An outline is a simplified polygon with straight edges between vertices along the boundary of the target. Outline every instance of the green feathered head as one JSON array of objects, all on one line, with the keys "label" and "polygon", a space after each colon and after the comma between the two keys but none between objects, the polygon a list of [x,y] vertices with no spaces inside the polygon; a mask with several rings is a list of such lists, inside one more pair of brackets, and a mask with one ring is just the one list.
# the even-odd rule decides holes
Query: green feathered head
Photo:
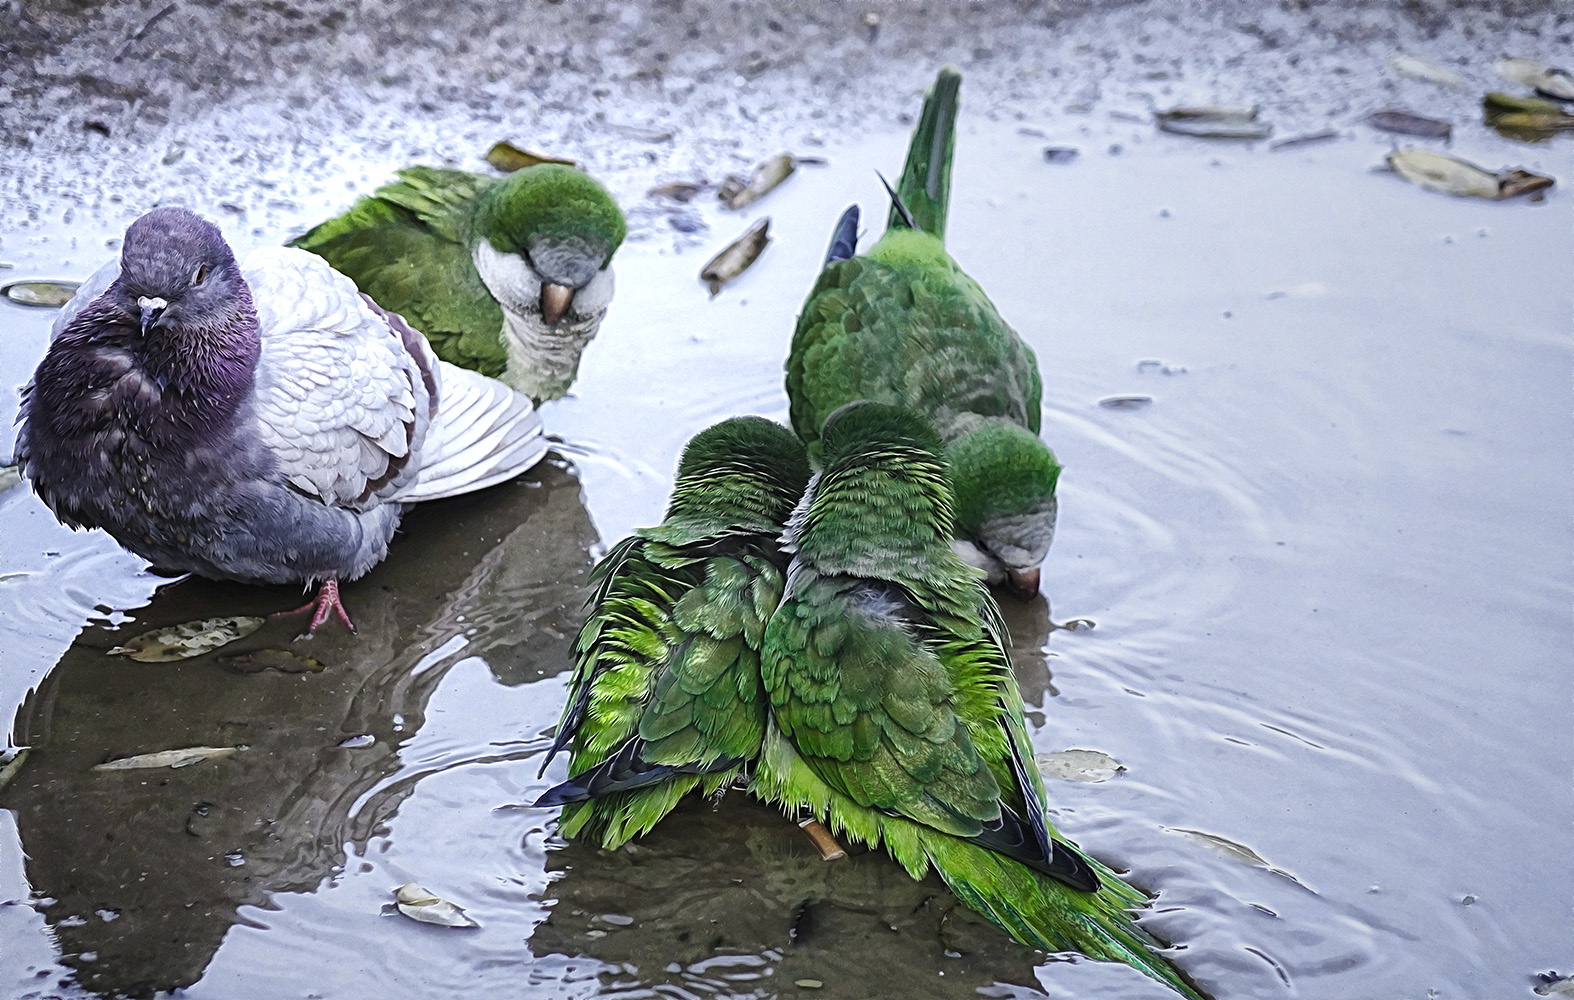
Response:
[{"label": "green feathered head", "polygon": [[804,493],[810,474],[804,446],[787,428],[760,417],[739,417],[726,420],[699,433],[686,445],[679,464],[665,522],[693,524],[712,532],[719,527],[746,524],[780,527]]},{"label": "green feathered head", "polygon": [[976,427],[956,440],[948,450],[956,509],[956,525],[959,535],[978,540],[1008,567],[1037,565],[1043,558],[1052,540],[1057,505],[1056,490],[1061,467],[1050,450],[1038,436],[1015,424],[1002,421],[980,421]]},{"label": "green feathered head", "polygon": [[525,256],[547,281],[575,288],[581,287],[607,264],[626,236],[626,224],[623,214],[605,188],[593,178],[578,169],[563,164],[542,164],[522,169],[497,182],[484,194],[475,214],[476,231],[498,251]]},{"label": "green feathered head", "polygon": [[860,401],[840,407],[827,418],[820,439],[824,467],[802,525],[806,532],[820,525],[822,537],[835,534],[837,543],[851,554],[861,547],[873,554],[917,548],[950,537],[953,515],[944,446],[929,420],[906,408],[869,401]]}]

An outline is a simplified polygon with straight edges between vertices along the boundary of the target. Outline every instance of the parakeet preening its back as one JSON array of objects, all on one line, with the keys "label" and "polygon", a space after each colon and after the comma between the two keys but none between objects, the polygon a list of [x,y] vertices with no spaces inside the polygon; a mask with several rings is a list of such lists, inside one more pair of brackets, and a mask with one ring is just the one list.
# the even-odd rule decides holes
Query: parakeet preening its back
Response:
[{"label": "parakeet preening its back", "polygon": [[950,450],[957,503],[957,532],[970,561],[1023,592],[1037,591],[1038,568],[1053,538],[1059,465],[1039,437],[1042,384],[1033,351],[1005,322],[979,286],[951,259],[944,246],[960,75],[950,68],[942,70],[925,98],[884,234],[865,255],[854,255],[858,214],[855,206],[838,223],[824,267],[799,316],[785,370],[793,427],[812,448],[829,413],[851,400],[868,399],[908,406],[930,418]]},{"label": "parakeet preening its back", "polygon": [[932,866],[961,899],[1025,944],[1130,964],[1192,998],[1197,995],[1132,921],[1126,909],[1145,903],[1144,896],[1059,837],[1045,817],[1045,790],[1035,766],[998,609],[977,575],[950,547],[952,508],[943,445],[927,420],[908,409],[859,401],[833,413],[821,436],[823,464],[788,524],[783,543],[792,556],[783,599],[767,626],[759,664],[772,718],[751,787],[754,793],[791,811],[808,810],[829,827],[867,844],[882,844],[916,879]]},{"label": "parakeet preening its back", "polygon": [[537,401],[562,397],[575,377],[582,352],[599,327],[614,292],[610,261],[627,232],[623,215],[604,188],[584,172],[559,164],[540,164],[500,179],[451,169],[413,167],[397,172],[398,180],[357,201],[347,213],[318,225],[291,244],[323,256],[384,308],[403,315],[425,333],[442,359],[501,379]]},{"label": "parakeet preening its back", "polygon": [[716,792],[758,755],[767,710],[759,681],[758,653],[764,626],[783,592],[786,557],[778,550],[781,528],[804,490],[809,474],[803,445],[786,428],[758,417],[729,419],[700,433],[685,447],[665,521],[624,540],[594,569],[590,614],[576,642],[578,657],[567,704],[549,757],[569,745],[571,779],[545,792],[536,805],[564,805],[560,833],[592,837],[610,849],[650,829],[690,791]]}]

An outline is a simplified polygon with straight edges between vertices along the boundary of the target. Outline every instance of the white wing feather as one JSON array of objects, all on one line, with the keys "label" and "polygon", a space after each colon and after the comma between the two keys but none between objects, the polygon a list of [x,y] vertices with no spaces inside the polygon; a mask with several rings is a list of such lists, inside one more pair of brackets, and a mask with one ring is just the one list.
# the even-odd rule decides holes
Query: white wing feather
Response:
[{"label": "white wing feather", "polygon": [[261,352],[256,371],[257,430],[264,444],[276,454],[282,473],[295,487],[331,505],[365,509],[387,500],[415,480],[428,423],[429,401],[418,363],[386,320],[364,302],[354,284],[314,254],[291,248],[260,248],[247,255],[241,269],[256,305],[261,335]]}]

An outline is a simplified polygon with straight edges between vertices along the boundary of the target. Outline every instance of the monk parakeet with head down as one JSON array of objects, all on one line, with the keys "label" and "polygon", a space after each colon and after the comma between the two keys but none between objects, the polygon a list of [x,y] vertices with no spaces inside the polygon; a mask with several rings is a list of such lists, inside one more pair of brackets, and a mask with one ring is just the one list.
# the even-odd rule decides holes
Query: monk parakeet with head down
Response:
[{"label": "monk parakeet with head down", "polygon": [[782,541],[792,557],[782,602],[767,625],[759,666],[772,714],[751,790],[791,813],[806,809],[831,829],[889,852],[916,879],[932,866],[960,898],[1026,945],[1129,964],[1190,998],[1198,996],[1126,912],[1147,902],[1144,896],[1058,836],[1045,816],[1045,792],[1035,764],[999,612],[978,574],[951,549],[952,503],[943,444],[927,420],[908,409],[859,401],[834,412],[819,437],[823,464],[790,519]]},{"label": "monk parakeet with head down", "polygon": [[954,481],[958,551],[972,563],[1025,596],[1038,591],[1039,567],[1053,538],[1057,506],[1055,490],[1061,466],[1039,437],[1041,382],[1033,351],[1004,321],[976,282],[945,251],[944,238],[960,75],[948,67],[927,93],[884,235],[864,255],[855,255],[859,210],[851,206],[839,222],[824,267],[801,311],[786,366],[792,426],[812,447],[827,416],[840,405],[862,398],[906,405],[930,418],[946,443]]},{"label": "monk parakeet with head down", "polygon": [[809,473],[803,445],[785,428],[758,417],[729,419],[700,433],[685,447],[665,521],[622,541],[595,567],[590,614],[577,639],[578,658],[565,711],[549,756],[570,745],[570,780],[547,791],[535,805],[564,805],[560,833],[584,835],[611,849],[649,830],[693,788],[710,795],[730,782],[758,753],[767,711],[759,676],[758,652],[765,623],[781,598],[786,560],[778,548],[781,528],[805,489]]},{"label": "monk parakeet with head down", "polygon": [[539,164],[500,178],[447,169],[413,167],[397,172],[398,180],[359,200],[347,213],[317,226],[290,244],[320,255],[387,310],[401,314],[426,335],[441,359],[499,378],[538,402],[563,397],[576,376],[581,353],[598,329],[614,292],[610,260],[626,234],[625,218],[606,190],[586,173],[562,164]]}]

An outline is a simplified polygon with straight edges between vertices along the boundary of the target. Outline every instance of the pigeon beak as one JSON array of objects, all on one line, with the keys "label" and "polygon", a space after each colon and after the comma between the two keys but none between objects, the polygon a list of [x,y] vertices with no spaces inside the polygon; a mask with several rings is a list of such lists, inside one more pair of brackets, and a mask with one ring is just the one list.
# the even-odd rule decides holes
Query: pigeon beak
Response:
[{"label": "pigeon beak", "polygon": [[548,325],[556,325],[569,307],[575,293],[574,289],[566,285],[543,283],[541,291],[541,310],[543,318]]},{"label": "pigeon beak", "polygon": [[1039,592],[1041,569],[1037,566],[1008,570],[1008,584],[1013,593],[1022,598],[1031,598]]},{"label": "pigeon beak", "polygon": [[167,299],[143,296],[136,299],[140,312],[140,324],[141,332],[145,336],[158,322],[168,305]]}]

